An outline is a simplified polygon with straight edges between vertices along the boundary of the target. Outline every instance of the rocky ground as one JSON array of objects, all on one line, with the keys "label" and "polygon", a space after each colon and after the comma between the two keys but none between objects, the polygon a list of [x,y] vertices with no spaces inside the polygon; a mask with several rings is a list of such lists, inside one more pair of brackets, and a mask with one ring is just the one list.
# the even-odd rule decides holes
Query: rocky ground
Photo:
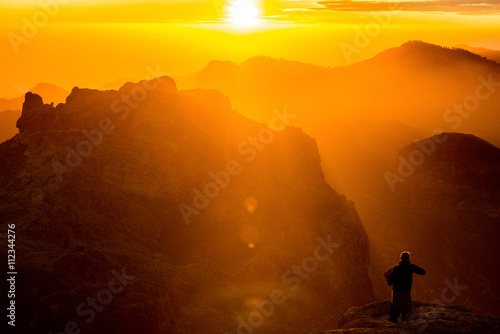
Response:
[{"label": "rocky ground", "polygon": [[452,305],[442,305],[416,302],[412,302],[413,306],[412,311],[407,322],[403,322],[393,323],[388,321],[390,305],[390,301],[386,301],[369,304],[364,306],[351,308],[343,315],[338,324],[338,329],[311,333],[311,334],[344,333],[362,334],[389,333],[411,334],[422,333],[434,334],[461,333],[488,333],[495,334],[500,332],[500,317],[472,313],[470,309],[464,306]]}]

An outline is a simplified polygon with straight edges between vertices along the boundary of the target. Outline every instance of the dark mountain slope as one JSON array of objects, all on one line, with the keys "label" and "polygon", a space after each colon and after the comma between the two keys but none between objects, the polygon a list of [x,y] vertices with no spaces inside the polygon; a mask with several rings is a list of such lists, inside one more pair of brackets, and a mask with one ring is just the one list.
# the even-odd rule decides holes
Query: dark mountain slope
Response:
[{"label": "dark mountain slope", "polygon": [[[297,333],[333,326],[346,306],[366,304],[374,299],[368,275],[368,244],[366,235],[352,203],[325,184],[315,141],[296,128],[275,131],[242,117],[231,109],[229,99],[216,91],[178,91],[171,78],[164,78],[127,84],[118,91],[102,91],[74,88],[65,103],[55,107],[44,104],[39,96],[28,92],[18,124],[20,134],[0,146],[0,195],[1,225],[4,232],[9,224],[16,224],[18,330],[27,333],[61,332],[70,323],[90,333],[208,333],[235,332],[239,326],[250,326],[269,333]],[[270,126],[281,129],[283,114],[270,115]]]}]

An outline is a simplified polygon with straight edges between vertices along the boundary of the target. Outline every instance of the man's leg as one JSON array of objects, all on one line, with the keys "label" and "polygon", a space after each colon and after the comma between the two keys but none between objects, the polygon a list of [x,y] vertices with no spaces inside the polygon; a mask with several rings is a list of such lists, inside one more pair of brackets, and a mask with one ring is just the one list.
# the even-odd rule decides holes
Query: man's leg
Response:
[{"label": "man's leg", "polygon": [[402,313],[402,321],[405,322],[406,320],[407,313],[406,315],[406,313]]},{"label": "man's leg", "polygon": [[390,321],[394,323],[397,323],[398,321],[399,313],[397,309],[395,308],[393,303],[391,303],[390,315],[389,320]]}]

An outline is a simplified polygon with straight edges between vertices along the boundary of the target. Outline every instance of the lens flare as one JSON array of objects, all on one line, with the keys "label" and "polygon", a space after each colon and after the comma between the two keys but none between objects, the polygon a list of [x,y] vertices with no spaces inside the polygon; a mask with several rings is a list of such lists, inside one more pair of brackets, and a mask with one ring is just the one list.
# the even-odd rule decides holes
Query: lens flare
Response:
[{"label": "lens flare", "polygon": [[254,197],[250,197],[246,198],[244,203],[246,210],[250,213],[254,213],[257,207],[258,202],[256,198]]}]

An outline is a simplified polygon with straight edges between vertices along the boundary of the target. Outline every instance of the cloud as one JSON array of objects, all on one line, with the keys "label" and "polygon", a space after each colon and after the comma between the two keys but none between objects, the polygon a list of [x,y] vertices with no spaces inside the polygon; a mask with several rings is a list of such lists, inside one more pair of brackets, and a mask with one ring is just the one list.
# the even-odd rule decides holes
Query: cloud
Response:
[{"label": "cloud", "polygon": [[462,14],[477,15],[488,15],[500,13],[500,0],[443,0],[427,1],[423,0],[409,1],[372,1],[368,0],[364,1],[338,0],[328,0],[324,1],[316,1],[314,6],[309,9],[319,11],[353,11],[357,12],[380,11],[407,11],[430,12],[450,12]]}]

